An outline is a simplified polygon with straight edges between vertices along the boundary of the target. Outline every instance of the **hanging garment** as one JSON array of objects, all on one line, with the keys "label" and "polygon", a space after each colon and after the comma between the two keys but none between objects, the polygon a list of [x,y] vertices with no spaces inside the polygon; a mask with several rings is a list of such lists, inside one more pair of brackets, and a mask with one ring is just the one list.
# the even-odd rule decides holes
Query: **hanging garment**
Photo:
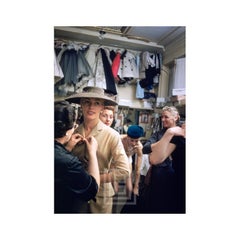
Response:
[{"label": "hanging garment", "polygon": [[163,65],[162,54],[160,53],[156,53],[155,55],[156,57],[155,58],[156,72],[156,73],[160,75],[161,73],[162,63]]},{"label": "hanging garment", "polygon": [[113,78],[114,76],[115,81],[119,81],[119,78],[117,77],[119,68],[120,67],[121,55],[118,51],[116,54],[116,55],[113,60],[111,68],[112,68]]},{"label": "hanging garment", "polygon": [[64,76],[63,72],[62,71],[61,67],[58,61],[57,60],[56,53],[54,50],[54,83],[55,83],[61,80]]},{"label": "hanging garment", "polygon": [[120,81],[123,77],[122,75],[123,67],[123,60],[126,55],[127,51],[128,50],[124,50],[122,54],[121,55],[120,59],[120,63],[117,75]]},{"label": "hanging garment", "polygon": [[65,51],[68,50],[67,46],[64,46],[59,50],[60,49],[56,49],[57,53],[57,60],[60,64],[62,56]]},{"label": "hanging garment", "polygon": [[149,66],[154,67],[156,66],[155,61],[154,55],[149,53],[148,51],[146,52],[144,52],[143,55],[143,62],[145,69],[148,69]]},{"label": "hanging garment", "polygon": [[98,45],[94,44],[91,44],[87,50],[85,54],[85,57],[88,62],[90,67],[91,67],[93,73],[95,73],[95,69],[94,69],[96,66],[96,59],[98,51]]},{"label": "hanging garment", "polygon": [[148,66],[155,67],[154,59],[150,57],[150,53],[147,51],[143,52],[142,52],[140,57],[141,59],[140,69],[139,78],[144,79],[146,78],[146,69],[147,69],[150,67]]},{"label": "hanging garment", "polygon": [[136,66],[138,73],[137,79],[138,78],[140,78],[140,60],[141,62],[140,55],[138,54],[135,55],[136,61]]},{"label": "hanging garment", "polygon": [[146,78],[141,80],[140,82],[140,86],[143,88],[145,88],[149,90],[153,88],[153,79],[156,74],[156,68],[154,67],[149,66],[148,69],[147,68],[145,72]]},{"label": "hanging garment", "polygon": [[102,48],[99,50],[101,51],[103,66],[105,75],[106,83],[106,90],[114,95],[117,95],[117,92],[114,78],[112,72],[111,66],[109,62],[108,58],[104,49]]},{"label": "hanging garment", "polygon": [[136,98],[139,99],[143,99],[144,97],[144,88],[141,87],[139,83],[139,80],[137,80],[136,93]]},{"label": "hanging garment", "polygon": [[104,70],[102,58],[100,50],[99,49],[96,53],[95,63],[93,65],[93,73],[94,77],[89,80],[87,86],[94,86],[105,89],[107,88],[105,75]]},{"label": "hanging garment", "polygon": [[145,68],[145,78],[140,81],[140,83],[141,87],[147,89],[147,90],[151,90],[153,88],[153,84],[158,82],[159,77],[161,72],[161,64],[162,60],[161,58],[161,54],[149,54],[148,52],[144,52],[142,55],[142,61],[141,70],[142,72]]},{"label": "hanging garment", "polygon": [[185,58],[181,58],[179,59],[175,59],[174,77],[173,80],[173,86],[174,90],[176,88],[185,88]]},{"label": "hanging garment", "polygon": [[122,78],[139,78],[139,69],[137,67],[137,61],[135,55],[131,52],[127,51],[125,57],[123,59],[122,74]]},{"label": "hanging garment", "polygon": [[88,62],[85,57],[83,52],[80,50],[79,50],[77,55],[78,57],[77,61],[78,63],[78,74],[79,82],[82,78],[83,77],[93,77],[93,73],[91,68]]},{"label": "hanging garment", "polygon": [[116,56],[116,52],[113,50],[111,50],[109,56],[110,54],[110,58],[112,62],[113,62],[113,61]]},{"label": "hanging garment", "polygon": [[73,49],[72,49],[64,51],[60,63],[60,65],[62,68],[64,76],[64,83],[69,84],[67,85],[76,84],[78,81],[78,75],[77,58],[77,51]]},{"label": "hanging garment", "polygon": [[144,99],[154,99],[155,100],[157,96],[156,95],[155,93],[149,92],[144,92]]},{"label": "hanging garment", "polygon": [[110,55],[111,50],[108,48],[104,47],[104,50],[106,54],[108,61],[111,67],[112,64],[112,61]]}]

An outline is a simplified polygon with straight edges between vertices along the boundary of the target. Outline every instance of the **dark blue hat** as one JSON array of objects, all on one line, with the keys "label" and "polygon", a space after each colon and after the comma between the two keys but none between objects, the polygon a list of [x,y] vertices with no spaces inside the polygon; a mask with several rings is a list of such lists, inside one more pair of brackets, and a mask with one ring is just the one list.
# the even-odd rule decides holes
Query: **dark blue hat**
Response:
[{"label": "dark blue hat", "polygon": [[127,131],[127,135],[130,137],[135,139],[138,138],[142,137],[144,133],[144,131],[142,127],[137,125],[133,125],[129,126],[129,127]]}]

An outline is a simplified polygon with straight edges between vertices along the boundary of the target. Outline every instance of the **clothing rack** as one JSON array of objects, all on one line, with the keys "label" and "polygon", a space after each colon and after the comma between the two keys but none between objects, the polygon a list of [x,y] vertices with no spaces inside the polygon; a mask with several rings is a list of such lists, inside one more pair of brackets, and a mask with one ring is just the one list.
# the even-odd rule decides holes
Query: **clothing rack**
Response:
[{"label": "clothing rack", "polygon": [[110,46],[102,45],[103,44],[88,43],[79,41],[63,39],[55,38],[54,40],[55,48],[62,48],[67,47],[68,49],[83,50],[87,48],[91,45],[97,45],[99,50],[101,48],[102,48],[106,50],[114,50],[117,52],[121,52],[121,53],[125,51],[126,50],[135,54],[140,54],[140,51],[133,50],[124,48]]},{"label": "clothing rack", "polygon": [[65,39],[55,38],[54,40],[54,44],[55,48],[61,48],[66,47],[70,49],[80,50],[84,50],[84,49],[88,48],[89,44],[89,43],[78,41],[69,40]]},{"label": "clothing rack", "polygon": [[104,39],[100,39],[99,36],[99,32],[97,31],[90,31],[89,29],[85,29],[77,27],[56,27],[58,26],[54,27],[54,33],[55,37],[57,37],[61,38],[65,36],[69,38],[82,41],[82,40],[92,44],[98,44],[110,47],[114,47],[123,49],[127,48],[127,50],[132,51],[136,51],[141,52],[145,51],[154,52],[164,52],[165,50],[164,46],[151,42],[147,42],[134,38],[136,39],[131,39],[131,36],[122,36],[117,34],[109,33],[104,36]]}]

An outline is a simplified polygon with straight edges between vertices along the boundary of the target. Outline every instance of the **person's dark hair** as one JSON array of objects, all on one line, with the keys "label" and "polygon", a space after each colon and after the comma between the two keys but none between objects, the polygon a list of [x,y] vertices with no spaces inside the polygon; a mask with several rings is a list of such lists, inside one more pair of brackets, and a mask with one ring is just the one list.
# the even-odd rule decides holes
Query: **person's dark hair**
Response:
[{"label": "person's dark hair", "polygon": [[64,101],[60,102],[56,102],[54,105],[54,138],[59,138],[65,136],[66,132],[70,129],[73,128],[75,120],[76,115],[74,107],[68,102],[67,101]]}]

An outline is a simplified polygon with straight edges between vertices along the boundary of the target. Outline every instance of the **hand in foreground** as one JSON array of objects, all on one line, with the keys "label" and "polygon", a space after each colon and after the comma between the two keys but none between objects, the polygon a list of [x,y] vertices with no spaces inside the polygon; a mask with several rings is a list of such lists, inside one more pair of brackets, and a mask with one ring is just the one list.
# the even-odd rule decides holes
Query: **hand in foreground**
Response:
[{"label": "hand in foreground", "polygon": [[83,136],[78,133],[75,133],[74,135],[73,133],[68,143],[67,144],[67,148],[69,151],[73,151],[72,150],[75,146],[76,144],[81,143],[79,144],[83,143],[84,138],[83,137]]},{"label": "hand in foreground", "polygon": [[174,127],[172,127],[167,130],[168,131],[175,136],[181,136],[185,137],[185,125],[183,128],[178,126]]},{"label": "hand in foreground", "polygon": [[134,195],[140,196],[139,195],[139,191],[138,186],[134,186],[133,191]]},{"label": "hand in foreground", "polygon": [[142,150],[143,146],[141,142],[139,140],[137,144],[133,146],[133,149],[134,153],[140,154],[141,152],[142,154]]},{"label": "hand in foreground", "polygon": [[98,146],[98,144],[96,140],[93,136],[89,136],[91,137],[85,138],[83,140],[86,144],[87,148],[89,152],[96,153]]},{"label": "hand in foreground", "polygon": [[84,139],[84,137],[78,133],[74,133],[76,134],[72,134],[70,141],[74,142],[75,144],[80,143],[82,143]]}]

